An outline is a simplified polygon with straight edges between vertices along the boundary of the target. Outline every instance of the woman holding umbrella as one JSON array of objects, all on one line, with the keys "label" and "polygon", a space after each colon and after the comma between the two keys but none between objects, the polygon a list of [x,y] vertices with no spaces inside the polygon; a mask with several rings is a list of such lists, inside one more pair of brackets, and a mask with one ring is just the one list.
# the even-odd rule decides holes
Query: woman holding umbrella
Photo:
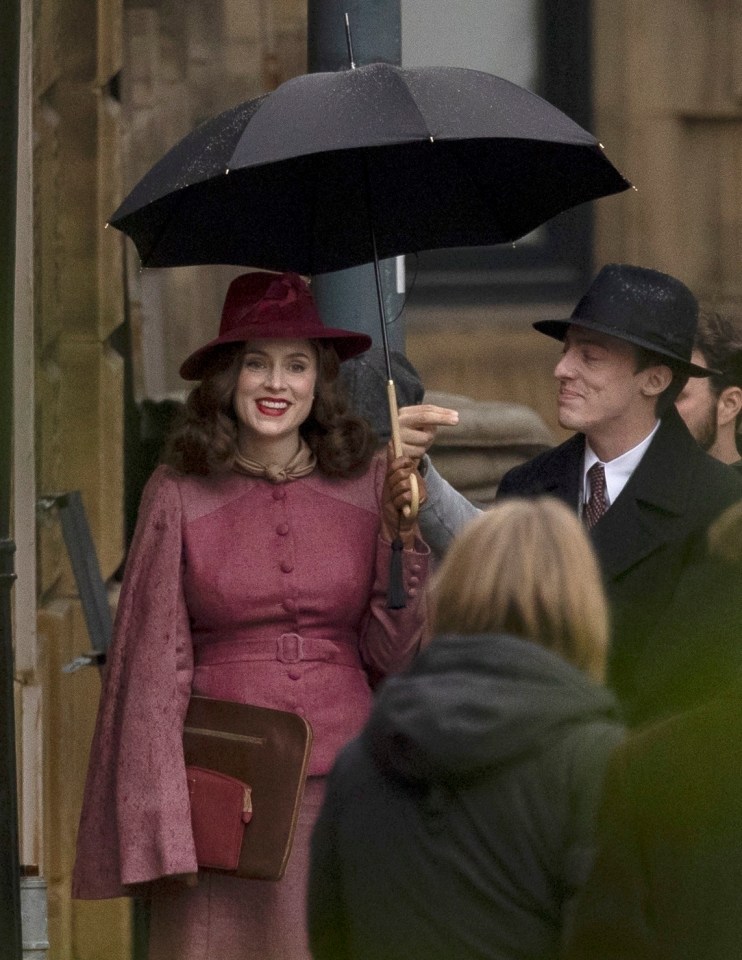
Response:
[{"label": "woman holding umbrella", "polygon": [[[137,893],[151,896],[150,960],[307,958],[304,905],[308,837],[323,796],[324,778],[341,746],[361,729],[371,706],[372,686],[380,677],[408,666],[420,646],[424,628],[423,590],[428,554],[413,522],[396,513],[384,474],[411,472],[411,461],[396,460],[387,468],[366,422],[347,413],[337,388],[338,363],[370,347],[368,336],[323,326],[307,284],[298,275],[253,272],[234,279],[225,300],[219,336],[190,356],[180,370],[186,380],[201,380],[187,400],[185,420],[171,439],[167,464],[158,468],[146,488],[124,580],[92,750],[79,833],[73,895],[99,899]],[[191,827],[182,742],[184,716],[191,693],[301,713],[313,725],[314,745],[292,856],[282,881],[274,882],[198,872]],[[400,537],[406,607],[389,610],[386,600],[392,539]]]}]

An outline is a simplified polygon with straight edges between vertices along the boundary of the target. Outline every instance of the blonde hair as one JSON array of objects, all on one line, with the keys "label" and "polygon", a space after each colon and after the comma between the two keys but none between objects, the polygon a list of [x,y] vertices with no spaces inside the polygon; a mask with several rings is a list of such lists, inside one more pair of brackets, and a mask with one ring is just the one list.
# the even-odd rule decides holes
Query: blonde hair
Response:
[{"label": "blonde hair", "polygon": [[433,624],[436,632],[477,633],[508,633],[539,644],[553,651],[600,682],[604,676],[609,627],[607,603],[595,554],[578,518],[561,502],[548,496],[532,499],[512,498],[499,502],[467,526],[453,542],[431,584]]}]

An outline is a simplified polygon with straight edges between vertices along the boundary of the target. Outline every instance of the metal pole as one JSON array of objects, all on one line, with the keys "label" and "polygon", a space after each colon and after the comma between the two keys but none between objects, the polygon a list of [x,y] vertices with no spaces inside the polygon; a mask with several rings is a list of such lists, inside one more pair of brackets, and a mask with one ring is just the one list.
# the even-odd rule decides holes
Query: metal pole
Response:
[{"label": "metal pole", "polygon": [[[399,65],[401,58],[401,15],[400,0],[308,0],[308,68],[310,72],[350,69],[345,16],[346,12],[352,36],[353,58],[356,66],[378,61]],[[378,345],[381,336],[374,264],[368,264],[351,269],[317,276],[313,280],[313,291],[325,323],[367,333]],[[379,266],[387,325],[387,338],[392,349],[405,352],[404,320],[399,316],[404,300],[403,267],[395,259],[381,261]]]},{"label": "metal pole", "polygon": [[15,577],[14,562],[15,543],[10,538],[10,506],[13,400],[13,343],[15,267],[16,193],[20,48],[20,0],[8,0],[4,7],[2,40],[0,46],[0,138],[0,834],[0,953],[2,960],[20,960],[22,952],[14,694],[14,658],[10,596]]}]

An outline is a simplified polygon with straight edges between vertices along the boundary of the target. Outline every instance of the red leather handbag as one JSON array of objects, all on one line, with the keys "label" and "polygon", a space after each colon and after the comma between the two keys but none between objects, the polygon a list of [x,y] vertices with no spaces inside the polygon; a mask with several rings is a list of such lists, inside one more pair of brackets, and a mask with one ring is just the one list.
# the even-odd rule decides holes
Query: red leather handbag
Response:
[{"label": "red leather handbag", "polygon": [[186,768],[190,802],[193,833],[197,859],[200,866],[216,869],[234,870],[238,867],[245,826],[252,818],[252,791],[250,786],[236,778],[216,771],[189,764]]}]

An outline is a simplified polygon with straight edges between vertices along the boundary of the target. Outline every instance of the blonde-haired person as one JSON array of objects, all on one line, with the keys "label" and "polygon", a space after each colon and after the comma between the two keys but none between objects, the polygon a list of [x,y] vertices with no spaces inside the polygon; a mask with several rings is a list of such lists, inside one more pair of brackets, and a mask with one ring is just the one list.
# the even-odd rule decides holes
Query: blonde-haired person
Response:
[{"label": "blonde-haired person", "polygon": [[597,681],[603,682],[608,641],[608,611],[597,562],[577,518],[558,500],[546,497],[530,502],[520,499],[505,501],[470,524],[464,535],[455,540],[436,577],[432,589],[435,630],[444,633],[506,633],[531,640],[556,652]]},{"label": "blonde-haired person", "polygon": [[308,911],[311,948],[316,960],[484,960],[547,960],[558,957],[571,902],[591,863],[594,814],[608,756],[624,734],[613,696],[599,683],[604,671],[608,632],[607,611],[597,562],[579,520],[558,500],[540,498],[502,501],[468,525],[451,546],[430,587],[436,636],[406,673],[386,680],[362,735],[341,753],[331,774],[325,801],[312,838]]}]

